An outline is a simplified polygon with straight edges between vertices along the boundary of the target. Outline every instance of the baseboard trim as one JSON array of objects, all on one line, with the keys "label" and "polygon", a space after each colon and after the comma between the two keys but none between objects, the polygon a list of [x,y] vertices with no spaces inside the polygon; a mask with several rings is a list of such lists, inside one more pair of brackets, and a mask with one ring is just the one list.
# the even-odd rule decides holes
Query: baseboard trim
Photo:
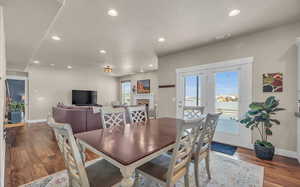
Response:
[{"label": "baseboard trim", "polygon": [[284,149],[275,148],[275,154],[277,155],[286,156],[284,157],[294,158],[298,160],[299,162],[299,156],[297,152],[293,151],[286,150]]},{"label": "baseboard trim", "polygon": [[27,120],[26,123],[38,123],[45,122],[48,120],[44,119],[38,119],[36,120]]}]

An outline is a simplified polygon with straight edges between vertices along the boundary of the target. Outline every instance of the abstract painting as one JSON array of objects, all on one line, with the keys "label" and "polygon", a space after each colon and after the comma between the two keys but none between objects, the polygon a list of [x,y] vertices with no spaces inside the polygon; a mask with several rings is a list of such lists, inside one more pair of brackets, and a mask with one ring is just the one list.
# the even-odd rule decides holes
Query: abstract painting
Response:
[{"label": "abstract painting", "polygon": [[283,90],[283,73],[267,73],[263,74],[263,92],[282,92]]},{"label": "abstract painting", "polygon": [[140,94],[145,94],[150,93],[150,80],[148,79],[146,80],[138,80],[137,83],[137,93]]}]

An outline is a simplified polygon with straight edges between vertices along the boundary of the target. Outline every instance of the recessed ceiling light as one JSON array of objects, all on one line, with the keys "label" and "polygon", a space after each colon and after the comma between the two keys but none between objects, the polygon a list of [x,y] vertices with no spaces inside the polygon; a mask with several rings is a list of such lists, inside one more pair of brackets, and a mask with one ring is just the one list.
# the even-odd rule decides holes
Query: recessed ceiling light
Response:
[{"label": "recessed ceiling light", "polygon": [[50,66],[55,66],[55,64],[50,64]]},{"label": "recessed ceiling light", "polygon": [[51,38],[56,41],[60,41],[61,39],[59,36],[55,35],[54,34]]},{"label": "recessed ceiling light", "polygon": [[140,71],[142,74],[144,71],[142,67]]},{"label": "recessed ceiling light", "polygon": [[37,60],[34,60],[33,63],[38,64],[41,62]]},{"label": "recessed ceiling light", "polygon": [[99,52],[102,54],[106,54],[106,50],[100,50]]},{"label": "recessed ceiling light", "polygon": [[110,11],[109,9],[107,13],[108,15],[113,17],[118,16],[118,12],[114,9],[110,9]]},{"label": "recessed ceiling light", "polygon": [[153,64],[149,64],[149,67],[153,67]]},{"label": "recessed ceiling light", "polygon": [[165,42],[165,38],[164,37],[160,37],[159,39],[158,37],[158,42]]},{"label": "recessed ceiling light", "polygon": [[68,65],[70,66],[67,66],[68,69],[72,69],[72,66]]},{"label": "recessed ceiling light", "polygon": [[229,13],[229,16],[232,17],[239,15],[241,11],[238,9],[233,9],[235,10],[231,10]]}]

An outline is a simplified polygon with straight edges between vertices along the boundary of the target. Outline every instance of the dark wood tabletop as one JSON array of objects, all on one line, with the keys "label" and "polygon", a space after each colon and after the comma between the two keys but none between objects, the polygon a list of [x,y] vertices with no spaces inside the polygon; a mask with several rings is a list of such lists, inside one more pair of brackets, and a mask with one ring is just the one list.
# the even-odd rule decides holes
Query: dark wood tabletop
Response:
[{"label": "dark wood tabletop", "polygon": [[106,155],[119,162],[124,165],[129,165],[143,158],[168,146],[175,143],[176,137],[176,125],[179,125],[183,123],[183,120],[171,118],[161,118],[153,120],[149,120],[145,123],[133,124],[128,124],[121,127],[116,128],[112,129],[102,129],[85,132],[76,134],[75,137],[97,150]]}]

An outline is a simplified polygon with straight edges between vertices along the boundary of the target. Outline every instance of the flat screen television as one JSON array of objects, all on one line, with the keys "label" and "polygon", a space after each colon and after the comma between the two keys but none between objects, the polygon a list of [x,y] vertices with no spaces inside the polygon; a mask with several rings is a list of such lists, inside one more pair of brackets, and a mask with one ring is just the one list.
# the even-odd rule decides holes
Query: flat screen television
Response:
[{"label": "flat screen television", "polygon": [[72,104],[75,105],[96,105],[97,103],[97,91],[81,90],[72,90]]}]

